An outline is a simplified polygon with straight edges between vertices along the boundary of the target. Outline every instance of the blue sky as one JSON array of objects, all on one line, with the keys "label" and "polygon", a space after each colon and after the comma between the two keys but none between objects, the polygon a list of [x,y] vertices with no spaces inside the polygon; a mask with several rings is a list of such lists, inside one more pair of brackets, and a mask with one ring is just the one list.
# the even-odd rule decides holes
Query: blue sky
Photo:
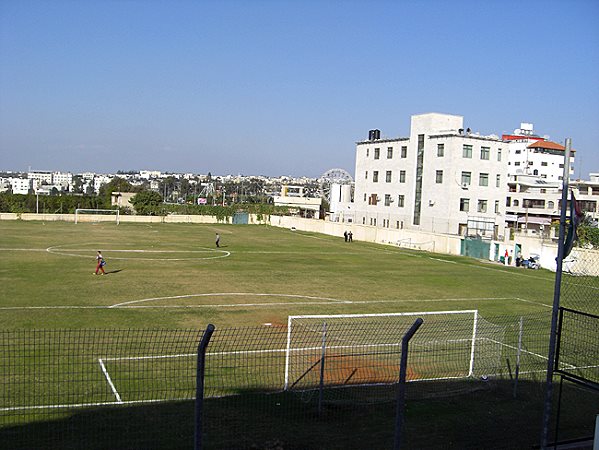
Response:
[{"label": "blue sky", "polygon": [[574,176],[586,178],[589,172],[599,172],[599,4],[596,0],[494,1],[287,1],[279,0],[168,1],[2,0],[0,4],[0,171],[33,169],[107,172],[150,169],[166,171],[222,174],[318,176],[328,169],[339,167],[354,173],[355,141],[365,139],[370,128],[378,128],[385,137],[408,136],[410,115],[435,111],[465,116],[465,125],[484,134],[511,132],[522,122],[533,122],[538,133],[560,143],[570,136],[577,151]]}]

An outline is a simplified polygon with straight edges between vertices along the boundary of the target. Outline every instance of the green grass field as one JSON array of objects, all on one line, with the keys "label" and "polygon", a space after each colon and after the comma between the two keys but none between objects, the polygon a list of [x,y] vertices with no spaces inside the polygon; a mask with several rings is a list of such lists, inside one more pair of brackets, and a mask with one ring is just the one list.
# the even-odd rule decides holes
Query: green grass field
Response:
[{"label": "green grass field", "polygon": [[[478,309],[482,315],[525,314],[548,309],[553,297],[554,274],[546,271],[529,271],[461,257],[425,253],[361,242],[346,243],[340,238],[266,226],[166,224],[78,224],[55,222],[0,222],[0,329],[109,328],[204,328],[209,322],[221,327],[236,327],[268,323],[285,325],[288,315],[371,313]],[[96,250],[102,250],[107,262],[107,276],[94,276]],[[216,231],[222,236],[220,249],[215,248],[214,239]]]},{"label": "green grass field", "polygon": [[[208,448],[232,448],[233,429],[245,437],[248,448],[266,448],[273,436],[290,448],[387,448],[393,427],[393,404],[379,398],[361,405],[373,392],[352,393],[349,399],[334,398],[324,421],[315,415],[314,401],[279,392],[284,381],[286,331],[275,325],[286,325],[289,315],[326,315],[478,310],[482,317],[510,317],[511,334],[502,345],[502,367],[507,356],[513,361],[516,317],[535,317],[542,325],[530,336],[541,337],[523,358],[542,373],[547,336],[542,335],[553,298],[554,274],[545,270],[533,271],[460,257],[420,252],[362,242],[345,243],[342,238],[266,226],[230,225],[80,223],[4,221],[0,223],[0,344],[11,353],[0,364],[2,379],[0,439],[13,448],[138,448],[178,448],[192,438],[190,413],[195,383],[195,350],[199,334],[210,322],[223,332],[209,350],[207,386],[211,391],[207,412]],[[446,403],[438,385],[425,388],[410,387],[412,392],[431,389],[435,401],[412,402],[408,414],[411,441],[434,449],[440,437],[452,435],[452,444],[441,448],[460,448],[471,434],[475,442],[500,439],[516,424],[532,425],[521,432],[527,443],[535,443],[541,402],[538,378],[528,379],[518,400],[511,399],[511,385],[504,372],[494,390],[474,378],[464,379],[469,363],[469,344],[463,344],[458,368],[462,379],[447,389],[471,394]],[[435,378],[436,365],[425,347],[412,368],[423,378]],[[486,424],[488,402],[496,402],[498,412],[514,418],[493,431],[494,419]],[[363,360],[366,372],[380,377],[382,369],[397,373],[397,366],[381,360],[380,369],[373,369],[373,359]],[[480,435],[456,428],[456,414],[467,414],[466,423],[484,420],[476,428]],[[96,250],[101,250],[107,261],[107,276],[94,276]],[[272,349],[267,353],[219,355],[221,342],[224,350]],[[331,357],[328,370],[339,364],[340,380],[357,367],[344,368]],[[238,331],[234,345],[224,343],[228,330]],[[101,429],[120,430],[123,414],[129,417],[121,432],[105,435]],[[215,248],[215,233],[221,234],[221,248]],[[315,429],[323,442],[313,442]],[[465,403],[479,401],[464,412]],[[292,376],[298,380],[306,366]],[[437,346],[436,336],[426,341]],[[320,335],[310,338],[318,346]],[[262,391],[278,392],[265,397]],[[313,370],[311,382],[318,382]]]}]

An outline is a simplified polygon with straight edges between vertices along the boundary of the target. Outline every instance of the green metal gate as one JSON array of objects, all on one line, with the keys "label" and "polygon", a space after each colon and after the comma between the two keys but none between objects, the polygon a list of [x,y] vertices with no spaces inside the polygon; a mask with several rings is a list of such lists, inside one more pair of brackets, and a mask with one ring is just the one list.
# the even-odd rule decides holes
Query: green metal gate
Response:
[{"label": "green metal gate", "polygon": [[245,212],[235,212],[232,219],[232,223],[235,224],[248,224],[249,222],[249,213]]},{"label": "green metal gate", "polygon": [[490,254],[490,241],[484,241],[481,239],[475,239],[466,237],[462,240],[461,247],[461,253],[463,256],[467,256],[479,259],[488,259]]}]

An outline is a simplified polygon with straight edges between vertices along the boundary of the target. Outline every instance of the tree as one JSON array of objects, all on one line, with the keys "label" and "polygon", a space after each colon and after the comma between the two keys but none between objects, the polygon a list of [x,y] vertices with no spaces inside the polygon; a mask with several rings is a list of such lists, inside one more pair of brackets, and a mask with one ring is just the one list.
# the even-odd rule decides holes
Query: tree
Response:
[{"label": "tree", "polygon": [[157,192],[148,190],[137,193],[131,200],[132,205],[133,204],[137,214],[144,215],[156,215],[159,211],[161,206],[162,200],[162,196]]}]

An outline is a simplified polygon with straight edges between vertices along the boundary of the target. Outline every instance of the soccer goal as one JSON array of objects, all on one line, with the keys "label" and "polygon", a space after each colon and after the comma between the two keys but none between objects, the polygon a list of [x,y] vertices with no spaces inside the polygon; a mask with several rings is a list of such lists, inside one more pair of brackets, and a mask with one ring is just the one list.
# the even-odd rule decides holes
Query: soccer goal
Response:
[{"label": "soccer goal", "polygon": [[75,224],[82,222],[111,222],[115,220],[117,225],[120,223],[120,213],[118,209],[75,209]]},{"label": "soccer goal", "polygon": [[396,383],[398,378],[402,337],[419,316],[425,322],[410,342],[408,381],[443,380],[466,378],[491,373],[500,362],[501,356],[502,329],[480,319],[477,310],[461,311],[452,311],[341,315],[316,315],[288,316],[284,390],[313,389],[325,380],[327,386],[370,385]]}]

